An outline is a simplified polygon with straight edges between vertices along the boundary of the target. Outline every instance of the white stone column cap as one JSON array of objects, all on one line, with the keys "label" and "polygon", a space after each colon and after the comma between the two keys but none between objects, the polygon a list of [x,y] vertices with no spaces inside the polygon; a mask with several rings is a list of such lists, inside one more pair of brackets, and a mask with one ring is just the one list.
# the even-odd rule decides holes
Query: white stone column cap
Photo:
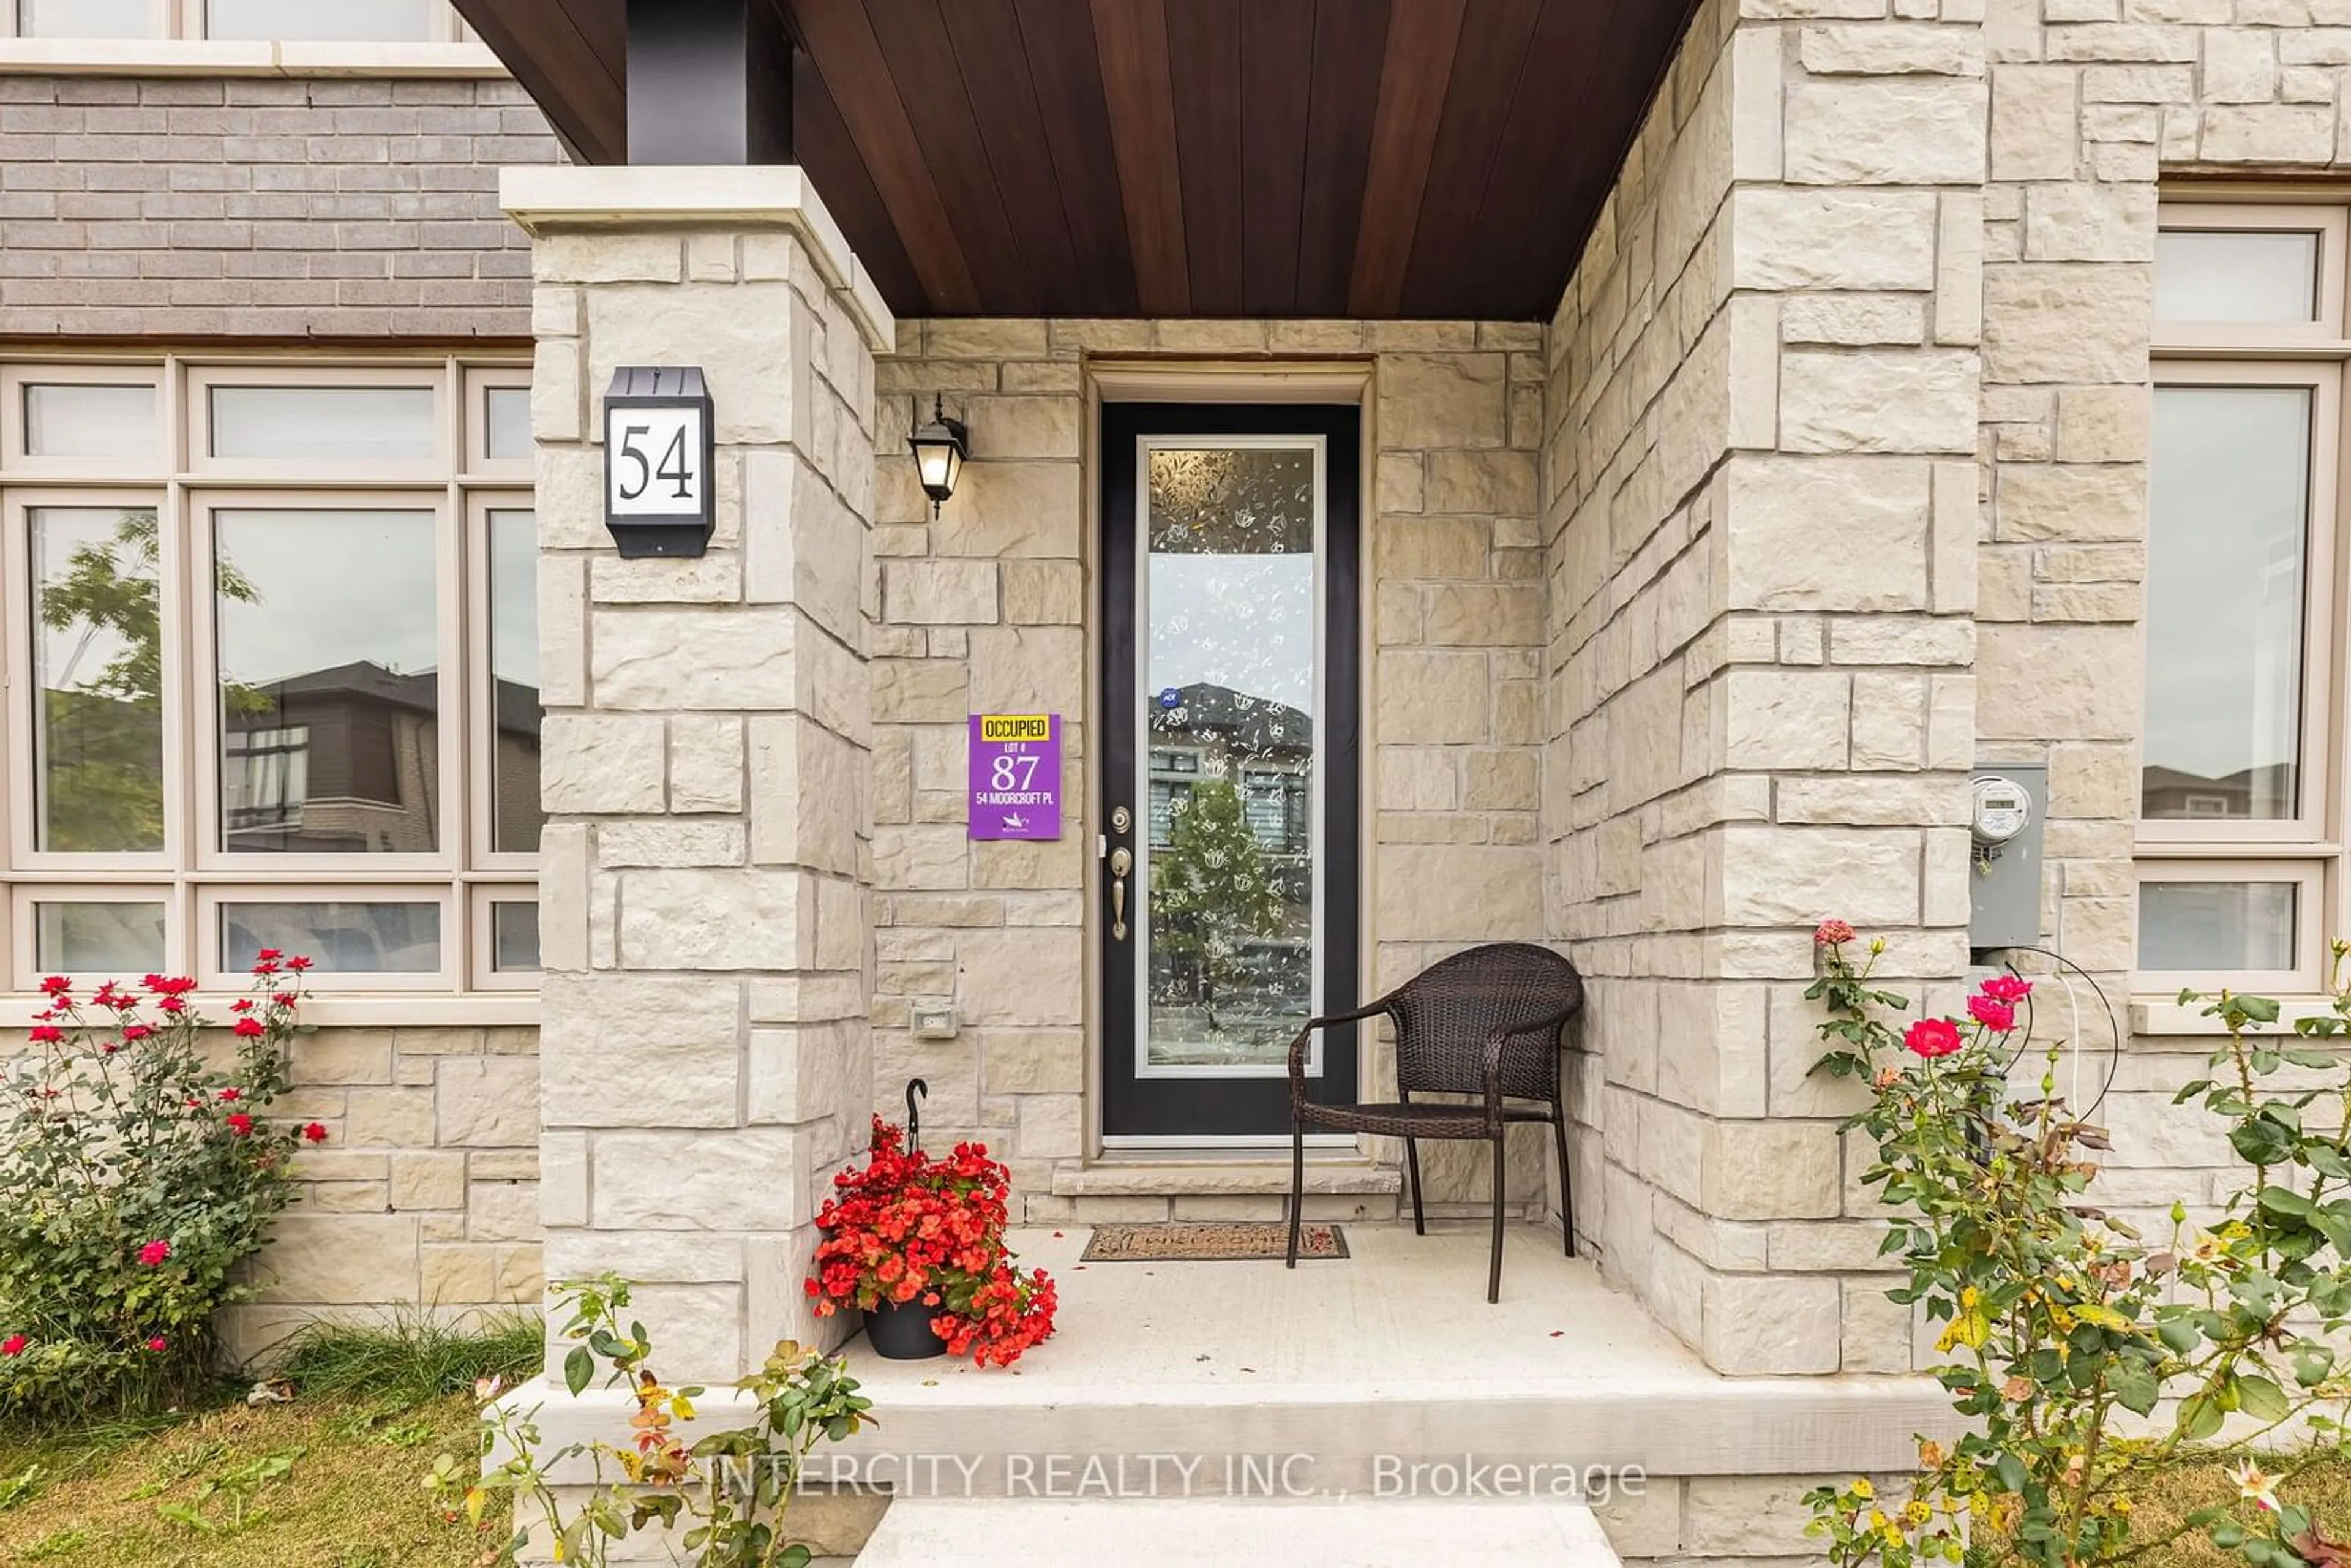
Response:
[{"label": "white stone column cap", "polygon": [[895,318],[802,170],[797,165],[658,166],[525,165],[501,168],[499,193],[502,208],[529,234],[651,229],[781,228],[799,234],[819,272],[837,293],[869,346],[875,352],[892,352],[895,342]]}]

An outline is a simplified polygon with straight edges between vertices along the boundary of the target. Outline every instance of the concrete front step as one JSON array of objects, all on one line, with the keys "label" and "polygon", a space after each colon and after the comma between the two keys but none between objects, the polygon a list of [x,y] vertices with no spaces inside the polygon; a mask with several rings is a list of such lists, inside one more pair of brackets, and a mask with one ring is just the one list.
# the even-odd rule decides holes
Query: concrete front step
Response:
[{"label": "concrete front step", "polygon": [[[1446,1502],[1570,1493],[1451,1490],[1437,1465],[1540,1466],[1546,1483],[1570,1471],[1593,1497],[1608,1476],[1806,1476],[1903,1468],[1916,1458],[1915,1433],[1938,1433],[1951,1421],[1948,1398],[1930,1379],[1854,1376],[1723,1379],[1582,1261],[1562,1258],[1558,1232],[1520,1226],[1509,1230],[1500,1302],[1484,1301],[1489,1231],[1483,1223],[1433,1223],[1424,1237],[1405,1224],[1350,1226],[1345,1260],[1080,1263],[1085,1231],[1015,1231],[1009,1239],[1023,1266],[1045,1266],[1060,1287],[1058,1333],[1008,1372],[959,1360],[884,1361],[853,1340],[845,1353],[882,1422],[810,1460],[818,1484],[890,1486],[898,1495],[1068,1500],[1138,1495],[1130,1485],[1088,1491],[1081,1469],[1057,1484],[1050,1465],[1203,1461],[1191,1498],[1240,1490],[1249,1498],[1376,1494]],[[1268,1465],[1289,1466],[1287,1486],[1262,1481]]]},{"label": "concrete front step", "polygon": [[[1052,1173],[1049,1192],[1027,1197],[1026,1217],[1033,1224],[1283,1219],[1291,1171],[1286,1156],[1148,1160],[1119,1159],[1061,1166]],[[1397,1217],[1402,1172],[1357,1158],[1310,1158],[1305,1170],[1306,1214],[1311,1219],[1332,1221],[1386,1221]]]},{"label": "concrete front step", "polygon": [[1427,1568],[1431,1564],[1505,1563],[1531,1568],[1617,1568],[1620,1561],[1587,1507],[1549,1502],[1460,1502],[1367,1499],[1295,1501],[1192,1499],[1086,1500],[908,1499],[894,1501],[857,1559],[857,1568],[933,1568],[950,1562],[961,1568],[1216,1568],[1297,1563],[1318,1568]]}]

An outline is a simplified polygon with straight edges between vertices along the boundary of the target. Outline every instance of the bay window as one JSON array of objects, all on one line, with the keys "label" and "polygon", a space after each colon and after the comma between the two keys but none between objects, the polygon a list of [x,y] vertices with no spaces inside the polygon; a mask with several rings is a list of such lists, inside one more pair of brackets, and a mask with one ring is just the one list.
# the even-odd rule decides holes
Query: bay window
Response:
[{"label": "bay window", "polygon": [[2346,931],[2341,851],[2344,777],[2336,762],[2346,691],[2335,656],[2340,596],[2338,458],[2343,419],[2345,212],[2330,206],[2173,204],[2165,207],[2158,243],[2145,623],[2146,680],[2138,831],[2138,978],[2148,991],[2189,986],[2310,992],[2321,986],[2329,941]]},{"label": "bay window", "polygon": [[12,745],[0,748],[10,818],[0,915],[15,989],[50,971],[93,977],[172,969],[227,984],[266,946],[311,955],[321,990],[473,991],[535,984],[539,718],[536,569],[526,364],[454,360],[204,361],[172,360],[0,366],[0,493],[10,663],[29,674],[10,686]]}]

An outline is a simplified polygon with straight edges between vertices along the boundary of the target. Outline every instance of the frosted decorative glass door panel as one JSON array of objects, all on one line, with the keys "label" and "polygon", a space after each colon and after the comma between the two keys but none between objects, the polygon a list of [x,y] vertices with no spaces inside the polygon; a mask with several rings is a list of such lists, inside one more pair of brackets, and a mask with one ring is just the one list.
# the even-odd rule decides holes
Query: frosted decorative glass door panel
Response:
[{"label": "frosted decorative glass door panel", "polygon": [[1143,699],[1149,830],[1141,849],[1146,972],[1143,1071],[1207,1067],[1281,1068],[1290,1039],[1315,1009],[1311,954],[1315,908],[1314,789],[1319,669],[1317,628],[1319,448],[1224,445],[1146,448],[1147,549],[1139,595],[1147,621]]}]

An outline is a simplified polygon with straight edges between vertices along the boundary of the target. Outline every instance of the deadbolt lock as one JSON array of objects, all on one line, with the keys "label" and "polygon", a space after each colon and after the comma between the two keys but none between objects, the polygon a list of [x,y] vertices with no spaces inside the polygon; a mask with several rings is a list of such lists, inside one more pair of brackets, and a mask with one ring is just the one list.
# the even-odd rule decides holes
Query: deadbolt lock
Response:
[{"label": "deadbolt lock", "polygon": [[1122,805],[1113,808],[1110,816],[1110,821],[1113,831],[1123,835],[1131,830],[1133,819],[1128,807]]}]

